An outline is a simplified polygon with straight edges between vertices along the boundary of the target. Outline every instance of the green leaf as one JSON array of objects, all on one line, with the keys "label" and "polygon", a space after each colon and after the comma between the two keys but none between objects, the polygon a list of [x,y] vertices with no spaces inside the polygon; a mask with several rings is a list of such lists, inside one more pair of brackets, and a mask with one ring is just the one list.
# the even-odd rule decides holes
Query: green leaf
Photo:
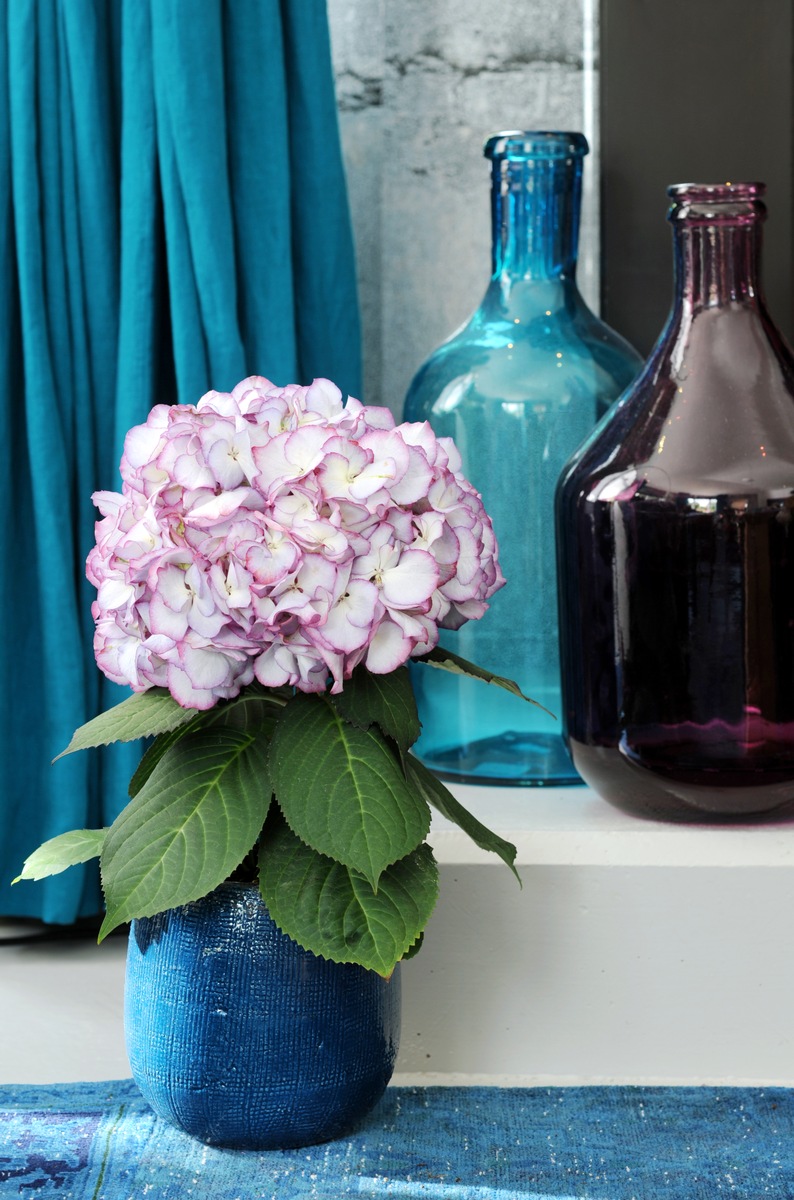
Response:
[{"label": "green leaf", "polygon": [[137,693],[78,728],[66,749],[59,754],[54,761],[66,755],[82,749],[104,745],[118,741],[132,741],[170,731],[193,719],[197,710],[182,708],[164,688],[154,688],[142,693]]},{"label": "green leaf", "polygon": [[251,732],[261,731],[268,737],[275,727],[275,723],[286,706],[286,700],[268,696],[263,689],[255,691],[244,690],[234,699],[224,702],[205,714],[203,724],[208,727],[213,726],[230,727]]},{"label": "green leaf", "polygon": [[203,713],[197,713],[190,721],[174,730],[159,735],[144,753],[128,785],[128,794],[132,799],[139,793],[168,749],[183,737],[200,728],[202,724]]},{"label": "green leaf", "polygon": [[464,831],[480,848],[498,855],[513,872],[520,884],[521,879],[514,865],[517,851],[515,846],[490,830],[461,805],[441,781],[422,763],[412,755],[405,755],[404,762],[407,775],[429,804]]},{"label": "green leaf", "polygon": [[424,930],[415,942],[405,953],[400,961],[407,961],[415,957],[421,949],[424,942]]},{"label": "green leaf", "polygon": [[272,793],[267,764],[265,736],[232,728],[210,728],[190,733],[169,747],[134,800],[123,811],[109,830],[100,863],[108,913],[100,931],[100,940],[115,927],[134,918],[151,915],[193,901],[209,893],[231,874],[255,843],[267,815]]},{"label": "green leaf", "polygon": [[555,719],[557,718],[538,702],[525,695],[514,681],[495,674],[474,664],[441,646],[437,646],[421,658],[411,659],[413,663],[422,664],[478,679],[502,688],[546,712]]},{"label": "green leaf", "polygon": [[427,803],[409,786],[394,754],[375,727],[362,730],[345,722],[324,696],[297,694],[281,714],[271,745],[270,764],[275,795],[289,826],[297,836],[314,849],[363,874],[375,888],[385,867],[406,855],[425,839],[431,821]]},{"label": "green leaf", "polygon": [[21,872],[12,882],[16,883],[22,880],[38,880],[61,872],[71,866],[86,862],[100,855],[107,832],[107,828],[74,830],[57,836],[47,841],[40,846],[26,859]]},{"label": "green leaf", "polygon": [[368,729],[374,722],[388,736],[396,741],[401,750],[406,750],[419,738],[420,724],[408,667],[402,666],[386,675],[376,675],[360,665],[345,684],[342,692],[331,697],[331,701],[346,720],[363,729]]},{"label": "green leaf", "polygon": [[258,729],[269,739],[275,727],[275,721],[285,701],[270,698],[262,691],[245,691],[232,700],[223,703],[210,710],[197,712],[188,723],[159,736],[144,754],[129,784],[129,794],[133,799],[144,785],[167,750],[183,737],[198,729],[218,726],[231,727],[253,732]]},{"label": "green leaf", "polygon": [[429,846],[423,844],[382,873],[376,893],[364,876],[309,848],[292,833],[282,819],[268,824],[260,849],[260,889],[274,921],[290,937],[311,952],[337,962],[353,962],[388,978],[397,962],[409,952],[419,938],[433,910],[438,892],[438,871]]}]

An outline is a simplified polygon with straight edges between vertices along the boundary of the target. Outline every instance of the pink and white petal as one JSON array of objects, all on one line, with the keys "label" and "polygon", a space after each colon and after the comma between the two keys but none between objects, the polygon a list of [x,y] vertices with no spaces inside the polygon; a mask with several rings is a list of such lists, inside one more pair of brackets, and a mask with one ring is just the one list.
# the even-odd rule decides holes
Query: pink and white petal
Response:
[{"label": "pink and white petal", "polygon": [[212,648],[198,648],[184,641],[180,647],[180,656],[181,666],[187,674],[193,686],[198,689],[211,689],[226,684],[230,673],[230,664],[223,654]]},{"label": "pink and white petal", "polygon": [[276,687],[288,685],[294,685],[294,681],[297,676],[294,657],[284,646],[272,645],[257,657],[254,663],[254,674],[258,681],[266,687]]},{"label": "pink and white petal", "polygon": [[234,386],[231,395],[239,411],[246,414],[256,403],[272,393],[278,393],[279,389],[268,379],[261,376],[254,375],[246,378]]},{"label": "pink and white petal", "polygon": [[459,604],[470,599],[477,599],[485,589],[485,580],[482,572],[478,572],[474,579],[464,584],[455,576],[446,581],[441,588],[443,594],[453,603]]},{"label": "pink and white petal", "polygon": [[456,572],[457,577],[461,584],[465,586],[471,584],[481,570],[480,546],[470,530],[459,527],[456,531],[459,549]]},{"label": "pink and white petal", "polygon": [[413,641],[404,637],[399,627],[393,622],[387,619],[381,623],[369,645],[365,661],[366,666],[373,674],[386,674],[396,669],[408,659],[413,648]]},{"label": "pink and white petal", "polygon": [[437,460],[439,441],[429,422],[402,422],[397,428],[401,437],[407,445],[421,448],[430,463],[435,464]]},{"label": "pink and white petal", "polygon": [[286,458],[293,467],[294,473],[291,478],[299,478],[313,470],[319,465],[323,458],[323,451],[326,443],[335,436],[326,427],[318,425],[305,425],[289,434],[286,445]]},{"label": "pink and white petal", "polygon": [[265,506],[261,496],[252,488],[244,486],[214,495],[214,493],[205,491],[185,515],[191,524],[206,528],[217,522],[238,515],[246,518],[252,512],[263,510]]},{"label": "pink and white petal", "polygon": [[326,497],[349,499],[351,486],[357,479],[360,474],[372,461],[372,454],[360,447],[346,442],[340,438],[334,438],[326,447],[323,459],[317,470],[317,476]]},{"label": "pink and white petal", "polygon": [[370,639],[378,611],[382,612],[377,586],[363,581],[351,583],[349,592],[344,593],[330,611],[324,623],[314,631],[316,637],[339,653],[347,654],[364,646]]},{"label": "pink and white petal", "polygon": [[293,573],[300,560],[300,551],[294,542],[283,537],[278,539],[274,537],[265,544],[254,544],[246,550],[245,567],[257,585],[272,586],[278,583]]},{"label": "pink and white petal", "polygon": [[351,464],[349,458],[343,454],[334,452],[326,455],[318,468],[317,473],[324,495],[330,497],[348,498],[350,485],[356,476],[355,470],[351,470]]},{"label": "pink and white petal", "polygon": [[211,640],[216,637],[227,622],[228,616],[214,607],[210,613],[204,613],[199,605],[194,603],[187,614],[188,624],[201,638]]},{"label": "pink and white petal", "polygon": [[461,602],[453,602],[447,614],[439,623],[442,628],[454,630],[459,629],[466,621],[481,618],[489,607],[487,603],[476,600],[468,600]]},{"label": "pink and white petal", "polygon": [[409,465],[403,476],[390,489],[391,499],[399,505],[411,505],[426,495],[433,478],[434,472],[424,453],[418,449],[410,448],[409,453]]},{"label": "pink and white petal", "polygon": [[385,489],[390,493],[398,474],[398,468],[394,458],[384,458],[376,460],[364,467],[350,483],[349,488],[349,495],[355,501],[363,501],[371,498]]},{"label": "pink and white petal", "polygon": [[176,640],[171,638],[166,635],[152,634],[145,639],[143,644],[148,654],[166,661],[178,661],[178,645]]},{"label": "pink and white petal", "polygon": [[97,600],[101,610],[107,612],[130,608],[136,598],[136,588],[130,584],[121,579],[111,577],[104,580],[99,586]]},{"label": "pink and white petal", "polygon": [[414,548],[427,549],[423,546],[415,547],[414,545],[416,534],[414,523],[414,513],[408,509],[404,509],[393,504],[390,504],[380,512],[380,523],[391,531],[391,542],[394,544],[398,543],[405,548]]},{"label": "pink and white petal", "polygon": [[[295,685],[299,691],[307,693],[320,693],[326,691],[328,678],[331,671],[324,657],[319,659],[305,655],[299,655],[297,660],[299,671],[299,676]],[[342,670],[343,658],[339,654],[338,658],[337,673]]]},{"label": "pink and white petal", "polygon": [[[366,406],[364,409],[368,429],[386,430],[387,431],[395,428],[395,419],[393,414],[389,408],[376,406]],[[352,398],[348,398],[348,409],[350,409]]]},{"label": "pink and white petal", "polygon": [[242,483],[245,477],[243,468],[239,460],[242,447],[238,447],[235,440],[224,440],[218,439],[212,445],[207,453],[207,463],[214,477],[223,489],[228,490],[235,488]]},{"label": "pink and white petal", "polygon": [[295,466],[287,459],[286,446],[289,432],[284,432],[274,437],[264,445],[253,446],[252,454],[258,472],[254,481],[258,490],[270,498],[286,480],[291,480],[297,477]]},{"label": "pink and white petal", "polygon": [[423,623],[424,629],[424,633],[421,639],[416,643],[412,652],[412,657],[416,656],[420,656],[427,653],[437,645],[438,641],[438,627],[435,621],[426,617],[416,618]]},{"label": "pink and white petal", "polygon": [[306,391],[304,403],[307,412],[319,414],[327,420],[332,420],[340,415],[343,410],[341,391],[333,382],[324,378],[315,378]]},{"label": "pink and white petal", "polygon": [[172,473],[173,478],[181,487],[192,490],[203,489],[214,489],[216,481],[215,477],[204,461],[202,455],[186,453],[179,456],[174,463]]},{"label": "pink and white petal", "polygon": [[188,709],[208,710],[215,706],[218,698],[212,690],[196,688],[185,671],[174,664],[169,664],[167,670],[167,686],[172,696],[183,708]]},{"label": "pink and white petal", "polygon": [[314,597],[319,591],[332,597],[338,589],[337,584],[339,568],[320,554],[308,554],[304,557],[296,577],[296,585],[310,597]]},{"label": "pink and white petal", "polygon": [[[219,594],[223,595],[226,605],[230,608],[246,608],[251,601],[250,585],[252,581],[251,575],[235,559],[230,559],[227,571],[224,578],[222,568],[218,568],[223,582],[218,588]],[[217,582],[221,583],[220,577]],[[213,571],[217,569],[213,566]]]},{"label": "pink and white petal", "polygon": [[359,444],[371,452],[375,461],[389,459],[393,461],[395,465],[397,478],[401,478],[409,468],[410,451],[402,437],[399,428],[389,430],[369,429],[359,440]]},{"label": "pink and white petal", "polygon": [[103,517],[115,517],[123,507],[126,507],[130,502],[127,496],[120,493],[109,491],[95,491],[91,496],[92,501],[102,514]]},{"label": "pink and white petal", "polygon": [[124,469],[128,467],[135,469],[151,461],[156,454],[162,440],[170,411],[170,405],[157,405],[150,412],[146,423],[132,427],[128,432],[125,438],[122,462],[122,476],[124,476]]},{"label": "pink and white petal", "polygon": [[297,542],[308,551],[307,558],[317,558],[321,555],[332,563],[343,562],[354,556],[346,535],[330,522],[323,519],[319,519],[294,530],[294,536]]},{"label": "pink and white petal", "polygon": [[405,550],[401,556],[397,565],[382,572],[382,585],[384,601],[391,607],[410,608],[421,604],[428,600],[438,585],[439,579],[439,572],[437,564],[431,555],[425,551],[417,550]]},{"label": "pink and white petal", "polygon": [[375,584],[364,580],[350,580],[344,597],[346,606],[345,611],[346,618],[352,624],[362,628],[370,625],[381,616],[384,610],[380,600],[379,590]]},{"label": "pink and white petal", "polygon": [[447,468],[453,475],[458,476],[462,474],[462,462],[460,454],[456,445],[453,439],[449,437],[440,437],[437,442],[447,457]]},{"label": "pink and white petal", "polygon": [[196,412],[202,413],[207,411],[225,416],[234,416],[239,410],[238,405],[231,394],[227,392],[219,392],[211,389],[200,398],[196,406]]},{"label": "pink and white petal", "polygon": [[149,627],[152,633],[171,639],[175,642],[181,641],[186,635],[188,628],[188,618],[187,611],[177,612],[166,604],[162,596],[157,592],[152,595],[149,605]]},{"label": "pink and white petal", "polygon": [[186,571],[179,566],[170,563],[157,570],[157,589],[156,593],[165,604],[175,612],[183,612],[192,602],[192,593],[187,581]]},{"label": "pink and white petal", "polygon": [[390,617],[399,627],[402,631],[403,635],[414,643],[418,640],[424,640],[426,628],[423,618],[412,613],[408,613],[398,609],[390,609]]}]

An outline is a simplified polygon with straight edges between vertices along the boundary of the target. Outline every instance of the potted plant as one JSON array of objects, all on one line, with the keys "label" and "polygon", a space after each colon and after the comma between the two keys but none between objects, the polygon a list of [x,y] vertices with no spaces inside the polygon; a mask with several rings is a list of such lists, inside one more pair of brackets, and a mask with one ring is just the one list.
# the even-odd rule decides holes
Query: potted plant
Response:
[{"label": "potted plant", "polygon": [[438,631],[484,615],[489,597],[503,584],[492,526],[449,438],[436,438],[428,424],[396,424],[389,410],[364,406],[324,380],[281,388],[252,376],[227,393],[209,392],[194,406],[158,406],[127,435],[121,465],[122,493],[98,492],[93,498],[102,515],[86,570],[98,593],[93,606],[96,663],[110,679],[131,685],[133,696],[79,728],[63,754],[120,740],[152,738],[130,783],[130,802],[109,829],[70,831],[45,843],[26,861],[20,879],[38,879],[99,855],[106,910],[99,937],[132,921],[126,995],[128,1045],[134,1076],[155,1110],[206,1141],[235,1146],[287,1146],[320,1140],[341,1132],[379,1097],[390,1076],[397,1045],[397,963],[417,949],[437,896],[437,869],[426,841],[433,807],[513,868],[515,848],[482,826],[410,752],[420,731],[407,663],[473,675],[518,693],[517,687],[437,647]]}]

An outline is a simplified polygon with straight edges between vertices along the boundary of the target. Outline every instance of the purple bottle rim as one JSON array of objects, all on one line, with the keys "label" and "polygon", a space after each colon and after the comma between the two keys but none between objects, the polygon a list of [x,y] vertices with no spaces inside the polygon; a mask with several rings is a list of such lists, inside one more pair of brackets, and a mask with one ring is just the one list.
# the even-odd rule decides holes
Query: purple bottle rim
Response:
[{"label": "purple bottle rim", "polygon": [[766,207],[763,201],[767,185],[759,181],[729,182],[719,184],[691,183],[673,184],[666,191],[673,202],[668,213],[669,220],[691,226],[696,225],[750,225],[764,220],[766,216]]},{"label": "purple bottle rim", "polygon": [[766,184],[760,181],[746,182],[727,182],[716,184],[697,183],[693,182],[674,184],[667,188],[667,194],[674,200],[680,202],[690,202],[700,204],[717,203],[729,203],[763,199],[766,192]]}]

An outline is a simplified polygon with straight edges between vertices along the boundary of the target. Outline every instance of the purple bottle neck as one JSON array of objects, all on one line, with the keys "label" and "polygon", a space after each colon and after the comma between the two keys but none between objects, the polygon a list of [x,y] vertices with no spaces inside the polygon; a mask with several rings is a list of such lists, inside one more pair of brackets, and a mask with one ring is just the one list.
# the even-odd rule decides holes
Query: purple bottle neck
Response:
[{"label": "purple bottle neck", "polygon": [[674,185],[667,190],[673,201],[668,216],[674,231],[675,313],[696,315],[701,310],[738,305],[754,306],[763,301],[760,280],[760,260],[763,222],[766,216],[766,209],[762,199],[766,189],[762,182],[714,185],[696,184]]}]

